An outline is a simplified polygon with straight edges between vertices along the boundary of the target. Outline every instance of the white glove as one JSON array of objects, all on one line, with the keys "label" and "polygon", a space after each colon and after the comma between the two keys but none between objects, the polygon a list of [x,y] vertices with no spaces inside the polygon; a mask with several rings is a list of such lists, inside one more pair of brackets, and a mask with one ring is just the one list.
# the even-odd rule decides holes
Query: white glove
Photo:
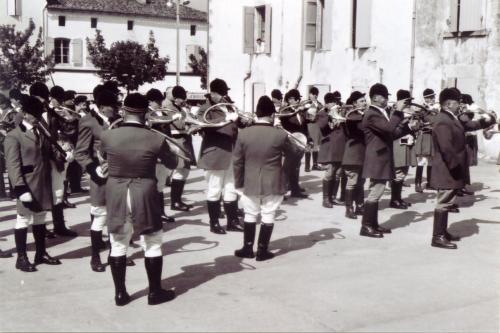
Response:
[{"label": "white glove", "polygon": [[23,193],[19,198],[20,201],[23,202],[32,202],[33,200],[32,195],[31,197],[31,193],[27,192],[25,193]]},{"label": "white glove", "polygon": [[179,113],[177,113],[173,115],[172,120],[175,120],[173,121],[177,120],[182,119],[182,115]]},{"label": "white glove", "polygon": [[67,154],[66,155],[65,157],[66,161],[70,163],[71,162],[75,159],[74,158],[73,152],[69,151],[65,153]]},{"label": "white glove", "polygon": [[236,194],[241,197],[243,194],[244,188],[236,188],[235,191]]},{"label": "white glove", "polygon": [[97,166],[96,170],[96,174],[100,177],[102,178],[106,178],[108,176],[106,176],[104,171],[102,167],[101,166]]},{"label": "white glove", "polygon": [[240,117],[239,116],[236,112],[229,112],[231,113],[227,113],[226,118],[228,121],[233,122],[238,121],[236,120]]}]

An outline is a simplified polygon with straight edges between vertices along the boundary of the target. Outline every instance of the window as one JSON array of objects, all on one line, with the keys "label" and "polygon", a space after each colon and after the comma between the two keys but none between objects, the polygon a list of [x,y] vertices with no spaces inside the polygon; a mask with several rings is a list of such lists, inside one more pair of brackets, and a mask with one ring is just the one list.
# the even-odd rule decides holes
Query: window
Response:
[{"label": "window", "polygon": [[353,0],[353,17],[352,38],[352,42],[353,48],[368,48],[371,46],[371,42],[372,0]]},{"label": "window", "polygon": [[65,26],[66,18],[65,16],[59,16],[58,18],[58,22],[59,26]]},{"label": "window", "polygon": [[134,26],[134,22],[133,20],[129,20],[128,22],[127,20],[127,25],[129,32],[131,29],[132,31]]},{"label": "window", "polygon": [[196,25],[191,25],[190,28],[190,34],[191,36],[195,36],[196,34]]},{"label": "window", "polygon": [[332,0],[306,0],[305,4],[306,8],[305,25],[305,49],[327,50],[330,49],[331,39],[331,17],[333,12],[331,8],[332,4]]},{"label": "window", "polygon": [[448,21],[450,29],[450,32],[470,32],[484,29],[484,0],[450,0],[450,16]]},{"label": "window", "polygon": [[8,0],[7,5],[7,11],[9,16],[21,16],[21,0]]},{"label": "window", "polygon": [[58,64],[68,64],[69,62],[69,49],[70,41],[69,39],[61,38],[56,38],[54,41],[54,49],[55,63]]},{"label": "window", "polygon": [[271,54],[271,5],[265,5],[264,6],[252,7],[244,7],[244,24],[243,39],[244,43],[243,48],[243,52],[248,54],[261,53]]},{"label": "window", "polygon": [[95,29],[96,27],[97,29],[97,25],[98,19],[96,18],[91,18],[91,28]]}]

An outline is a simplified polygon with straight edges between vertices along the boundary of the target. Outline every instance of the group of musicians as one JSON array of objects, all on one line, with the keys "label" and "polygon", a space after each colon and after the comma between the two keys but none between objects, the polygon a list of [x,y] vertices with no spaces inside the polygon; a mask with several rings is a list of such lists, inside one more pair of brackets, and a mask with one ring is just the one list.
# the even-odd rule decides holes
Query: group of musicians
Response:
[{"label": "group of musicians", "polygon": [[[74,238],[77,234],[65,226],[64,208],[73,207],[67,200],[68,189],[79,192],[82,170],[89,174],[90,192],[91,269],[96,272],[106,271],[99,252],[109,247],[108,261],[115,286],[115,303],[120,306],[131,302],[125,284],[126,267],[134,264],[126,255],[134,234],[143,248],[149,285],[148,304],[159,304],[175,298],[174,291],[161,288],[162,256],[162,222],[175,223],[174,219],[165,214],[164,195],[166,184],[170,184],[171,210],[188,211],[193,207],[182,200],[183,189],[195,160],[191,134],[200,133],[202,140],[197,166],[205,171],[206,197],[210,231],[216,234],[224,234],[228,231],[243,232],[243,247],[234,253],[237,257],[267,260],[274,256],[269,248],[276,212],[289,190],[291,198],[308,198],[300,183],[301,160],[305,156],[305,172],[312,170],[323,170],[323,208],[345,205],[345,216],[352,220],[362,215],[360,236],[380,238],[392,231],[381,226],[378,218],[379,202],[389,181],[391,192],[390,208],[407,209],[411,204],[402,199],[402,189],[410,166],[416,166],[415,191],[422,192],[423,167],[427,165],[427,188],[437,190],[431,246],[454,249],[459,238],[447,232],[448,212],[459,212],[454,197],[464,193],[466,183],[470,181],[469,165],[473,165],[466,132],[489,128],[498,121],[492,112],[473,112],[468,99],[455,88],[442,89],[436,104],[434,91],[427,89],[423,92],[424,105],[414,103],[409,91],[399,89],[396,102],[389,102],[389,92],[383,84],[375,84],[365,93],[353,91],[344,105],[339,92],[326,93],[323,105],[318,100],[319,90],[313,86],[304,102],[298,90],[292,89],[283,96],[279,89],[259,99],[255,111],[250,115],[239,112],[228,95],[230,89],[224,80],[214,79],[210,84],[210,93],[194,117],[187,106],[187,93],[182,86],[171,87],[165,94],[154,88],[145,94],[131,93],[123,100],[116,83],[111,81],[95,87],[92,102],[56,86],[49,90],[45,84],[37,82],[30,87],[29,95],[13,89],[8,97],[1,96],[3,155],[12,193],[17,199],[17,215],[14,230],[17,256],[16,268],[26,272],[35,272],[38,264],[59,265],[61,261],[48,254],[45,243],[47,235],[46,212],[51,209],[55,235]],[[28,228],[31,224],[36,251],[33,263],[28,259],[26,247]],[[221,202],[227,219],[226,229],[220,225]],[[261,224],[255,254],[254,245],[259,214]],[[103,228],[107,226],[109,241],[103,241]],[[369,191],[365,197],[365,179],[369,179]],[[238,201],[243,209],[243,221],[239,215]],[[2,258],[12,254],[0,251]],[[75,179],[78,184],[67,185]]]}]

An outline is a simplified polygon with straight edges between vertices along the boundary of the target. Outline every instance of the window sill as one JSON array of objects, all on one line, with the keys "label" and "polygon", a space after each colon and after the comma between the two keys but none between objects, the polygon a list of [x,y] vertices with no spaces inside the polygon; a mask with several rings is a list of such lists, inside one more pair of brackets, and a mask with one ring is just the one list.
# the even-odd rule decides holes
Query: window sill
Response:
[{"label": "window sill", "polygon": [[489,35],[490,31],[486,29],[480,29],[482,30],[470,31],[466,32],[462,31],[456,32],[444,32],[443,35],[443,39],[447,39],[459,37],[485,37]]}]

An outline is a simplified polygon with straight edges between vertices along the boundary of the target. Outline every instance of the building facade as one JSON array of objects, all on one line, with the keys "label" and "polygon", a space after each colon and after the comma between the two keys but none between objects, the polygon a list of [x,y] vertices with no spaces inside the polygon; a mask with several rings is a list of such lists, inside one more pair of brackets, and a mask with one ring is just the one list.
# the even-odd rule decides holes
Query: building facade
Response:
[{"label": "building facade", "polygon": [[[381,82],[387,85],[394,98],[397,89],[411,89],[417,101],[422,101],[422,91],[428,87],[437,91],[446,86],[454,86],[472,95],[477,104],[486,109],[500,110],[500,86],[499,82],[500,60],[500,2],[496,0],[452,0],[446,1],[416,0],[239,0],[209,0],[209,79],[220,77],[225,79],[231,88],[231,97],[246,110],[253,110],[258,98],[276,88],[284,91],[297,87],[305,97],[310,86],[318,86],[322,98],[325,92],[339,90],[345,100],[352,90],[367,92],[372,83]],[[481,144],[488,156],[498,154],[499,142],[498,138]]]},{"label": "building facade", "polygon": [[[170,5],[168,0],[91,0],[87,1],[75,0],[0,0],[7,3],[0,13],[1,23],[15,24],[22,29],[32,17],[37,27],[43,27],[46,55],[54,51],[55,70],[50,79],[49,85],[59,85],[67,89],[72,89],[80,93],[91,93],[94,86],[102,80],[96,75],[97,70],[90,61],[86,45],[86,39],[94,40],[97,29],[103,35],[107,48],[115,41],[130,40],[146,45],[152,31],[161,57],[169,56],[168,71],[165,80],[141,86],[139,91],[144,92],[153,87],[163,90],[168,86],[176,85],[176,53],[177,49],[176,38],[176,11],[175,0]],[[194,75],[188,64],[190,54],[199,55],[200,48],[207,49],[207,13],[180,5],[179,41],[180,82],[189,92],[202,93],[200,76]],[[12,8],[17,8],[17,13],[13,16]]]}]

